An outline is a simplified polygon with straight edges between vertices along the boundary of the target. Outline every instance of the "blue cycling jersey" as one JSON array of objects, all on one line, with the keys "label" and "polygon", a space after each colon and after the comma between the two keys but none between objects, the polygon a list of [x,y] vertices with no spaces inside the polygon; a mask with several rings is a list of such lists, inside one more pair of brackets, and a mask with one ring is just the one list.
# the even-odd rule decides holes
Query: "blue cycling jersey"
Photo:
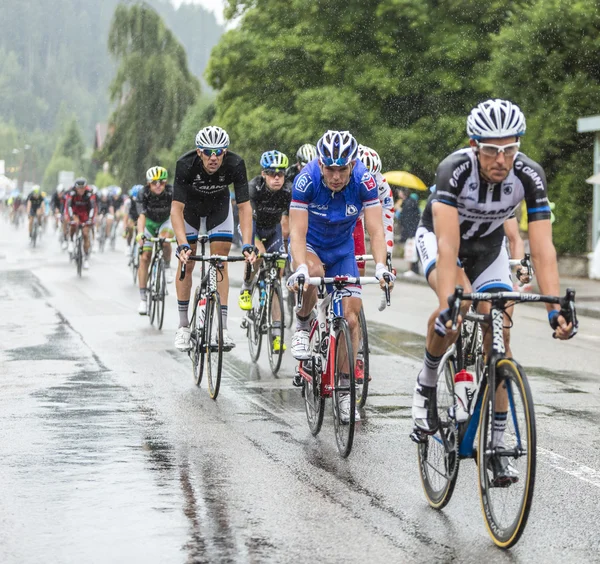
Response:
[{"label": "blue cycling jersey", "polygon": [[333,261],[346,254],[354,253],[353,231],[362,209],[380,205],[376,180],[359,160],[355,161],[349,184],[339,192],[333,192],[324,185],[317,158],[308,163],[294,181],[290,209],[303,210],[308,212],[308,228],[306,237],[307,245],[317,251],[320,259],[325,263]]}]

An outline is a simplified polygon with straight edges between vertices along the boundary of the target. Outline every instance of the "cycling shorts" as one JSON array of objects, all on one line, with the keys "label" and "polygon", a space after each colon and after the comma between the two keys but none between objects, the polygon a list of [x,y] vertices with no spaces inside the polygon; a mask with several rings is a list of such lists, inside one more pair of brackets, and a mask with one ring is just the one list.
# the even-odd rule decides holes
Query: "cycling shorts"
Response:
[{"label": "cycling shorts", "polygon": [[[353,248],[352,251],[343,255],[330,253],[323,249],[318,250],[307,244],[307,250],[317,256],[323,264],[325,272],[325,277],[343,276],[358,277],[359,275],[358,267]],[[346,289],[351,297],[361,298],[362,294],[362,289],[360,284],[346,286]],[[333,285],[327,285],[327,290],[330,294],[333,290]]]},{"label": "cycling shorts", "polygon": [[89,211],[85,210],[87,211],[78,211],[80,212],[74,211],[73,214],[73,218],[69,217],[69,215],[65,213],[65,218],[67,222],[73,221],[75,217],[77,217],[80,223],[84,223],[88,221],[89,219]]},{"label": "cycling shorts", "polygon": [[[503,291],[512,291],[513,288],[508,254],[504,246],[489,246],[475,251],[471,250],[461,251],[459,255],[458,265],[463,268],[472,286],[474,292]],[[422,226],[417,230],[416,237],[417,249],[425,275],[427,279],[436,266],[438,250],[437,245],[437,239],[435,233]]]},{"label": "cycling shorts", "polygon": [[[170,218],[161,223],[153,221],[147,218],[146,219],[144,233],[146,238],[162,236],[169,237],[174,237],[174,231],[173,231]],[[143,251],[151,251],[153,244],[149,241],[145,241],[143,247]]]},{"label": "cycling shorts", "polygon": [[234,225],[231,201],[228,192],[226,198],[222,198],[208,206],[203,206],[201,209],[197,208],[189,208],[185,205],[184,212],[184,217],[187,241],[191,243],[197,242],[199,231],[206,231],[211,242],[215,241],[232,242]]},{"label": "cycling shorts", "polygon": [[[365,233],[364,229],[364,225],[360,217],[357,221],[356,226],[353,233],[354,245],[354,251],[355,255],[362,255],[366,254]],[[357,264],[359,269],[365,269],[365,261],[358,261]]]},{"label": "cycling shorts", "polygon": [[260,240],[263,244],[267,253],[276,252],[286,252],[283,243],[281,224],[277,223],[274,227],[266,228],[255,228],[254,237]]}]

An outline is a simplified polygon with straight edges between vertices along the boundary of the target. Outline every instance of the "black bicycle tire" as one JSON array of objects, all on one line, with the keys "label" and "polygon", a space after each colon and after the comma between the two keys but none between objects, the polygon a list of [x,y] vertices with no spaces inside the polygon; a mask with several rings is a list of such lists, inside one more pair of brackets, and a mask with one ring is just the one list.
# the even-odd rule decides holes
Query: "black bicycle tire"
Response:
[{"label": "black bicycle tire", "polygon": [[[269,363],[273,374],[276,375],[280,369],[283,357],[284,349],[284,342],[285,334],[283,318],[284,312],[283,310],[284,304],[280,286],[278,281],[275,281],[270,288],[268,300],[268,311],[270,319],[267,320],[268,331],[267,332],[267,347]],[[272,334],[273,322],[272,318],[273,304],[272,294],[277,294],[277,298],[279,303],[280,315],[280,350],[277,352],[273,352],[272,343],[274,335]]]},{"label": "black bicycle tire", "polygon": [[197,308],[199,307],[200,293],[200,287],[196,289],[190,327],[190,337],[192,345],[192,348],[189,353],[191,357],[194,380],[197,386],[200,387],[203,375],[204,363],[204,357],[205,351],[202,350],[203,328],[199,329],[197,327]]},{"label": "black bicycle tire", "polygon": [[[439,490],[435,490],[428,477],[427,470],[427,456],[429,452],[430,442],[440,444],[441,441],[433,436],[428,436],[423,443],[419,444],[417,450],[420,477],[425,496],[430,506],[437,510],[443,509],[449,502],[453,494],[457,480],[460,460],[458,454],[458,429],[449,416],[445,405],[438,401],[438,415],[442,415],[440,419],[440,428],[435,435],[439,435],[445,428],[454,435],[446,435],[446,439],[454,440],[455,453],[452,457],[444,447],[446,459],[445,466],[454,463],[453,470],[445,487]],[[456,371],[456,362],[454,358],[448,357],[440,368],[444,373],[444,379],[439,379],[445,383],[451,382],[448,393],[453,403],[454,394],[454,375]],[[446,376],[446,365],[450,370],[450,377]],[[440,393],[442,384],[438,381],[438,394]],[[444,417],[447,418],[444,424]]]},{"label": "black bicycle tire", "polygon": [[[205,338],[207,334],[207,326],[209,340],[207,350],[209,351],[207,367],[207,377],[209,394],[212,400],[216,400],[219,393],[222,373],[223,347],[223,334],[221,304],[218,292],[214,292],[207,301],[207,306],[205,322]],[[216,330],[217,342],[215,351],[211,342],[212,338],[212,330],[214,322],[216,325]],[[216,367],[213,365],[216,359]]]},{"label": "black bicycle tire", "polygon": [[79,235],[77,238],[76,261],[77,273],[80,278],[82,275],[83,258],[82,239]]},{"label": "black bicycle tire", "polygon": [[[334,389],[332,393],[332,408],[334,423],[334,430],[339,454],[344,458],[348,457],[352,449],[355,431],[356,399],[356,393],[354,369],[352,359],[354,358],[352,344],[349,327],[345,319],[335,319],[335,335],[336,345],[333,369],[334,375]],[[348,392],[350,396],[350,401],[349,420],[347,424],[341,422],[339,409],[337,408],[338,398],[338,391],[340,387],[339,379],[340,373],[338,369],[340,362],[338,355],[340,348],[340,341],[345,342],[349,370],[348,379]],[[342,442],[340,429],[348,429],[347,438]]]},{"label": "black bicycle tire", "polygon": [[153,261],[150,266],[149,273],[149,279],[147,282],[147,297],[150,309],[149,314],[149,321],[152,326],[154,324],[154,320],[156,316],[156,307],[155,284],[156,286],[155,277],[155,261]]},{"label": "black bicycle tire", "polygon": [[488,428],[487,421],[490,411],[487,407],[488,403],[491,399],[489,385],[483,398],[482,409],[479,430],[479,440],[477,456],[480,499],[484,522],[490,536],[495,544],[500,548],[507,549],[515,545],[523,533],[526,526],[533,498],[536,469],[536,429],[534,403],[530,387],[523,368],[512,359],[502,358],[496,362],[496,371],[498,367],[510,366],[515,376],[525,411],[525,419],[527,427],[527,482],[519,513],[510,527],[503,534],[499,534],[499,525],[494,521],[493,510],[490,506],[488,490],[488,479],[486,459],[487,432]]},{"label": "black bicycle tire", "polygon": [[37,220],[34,216],[32,223],[32,232],[31,237],[32,247],[34,248],[36,247],[37,231]]},{"label": "black bicycle tire", "polygon": [[132,254],[133,252],[132,261],[133,281],[134,285],[136,284],[138,279],[139,259],[139,247],[135,241],[132,245]]},{"label": "black bicycle tire", "polygon": [[305,411],[309,428],[313,436],[316,436],[321,430],[324,417],[325,406],[325,398],[321,394],[320,386],[321,376],[317,369],[317,360],[320,360],[320,355],[314,354],[321,342],[321,335],[317,320],[314,320],[310,338],[309,349],[313,354],[310,360],[301,362],[305,370],[309,370],[312,378],[312,383],[303,380],[303,391],[305,403]]},{"label": "black bicycle tire", "polygon": [[[369,347],[368,330],[363,307],[361,306],[359,316],[359,326],[362,337],[362,353],[363,371],[364,377],[362,386],[357,382],[357,394],[356,402],[359,409],[363,409],[367,401],[369,385],[369,370],[370,366],[369,361]],[[358,357],[359,351],[357,351],[357,359]],[[359,387],[360,389],[360,395],[358,392]]]},{"label": "black bicycle tire", "polygon": [[157,329],[162,330],[163,323],[164,319],[165,301],[166,291],[166,276],[164,262],[162,257],[159,262],[159,266],[158,283],[159,283],[157,301]]},{"label": "black bicycle tire", "polygon": [[[247,328],[247,334],[250,356],[253,363],[257,362],[260,356],[262,341],[262,333],[261,329],[265,306],[260,306],[260,289],[258,281],[254,286],[251,293],[252,301],[252,310],[250,311],[251,315],[249,316]],[[258,304],[258,308],[254,306]]]}]

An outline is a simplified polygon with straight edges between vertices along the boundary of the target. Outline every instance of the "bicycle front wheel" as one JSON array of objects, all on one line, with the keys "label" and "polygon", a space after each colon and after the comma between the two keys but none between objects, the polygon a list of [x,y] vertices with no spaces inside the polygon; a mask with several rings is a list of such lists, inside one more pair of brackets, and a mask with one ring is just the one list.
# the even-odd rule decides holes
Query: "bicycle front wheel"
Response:
[{"label": "bicycle front wheel", "polygon": [[352,448],[355,428],[356,406],[356,395],[353,351],[349,328],[345,319],[338,319],[334,322],[338,325],[335,332],[335,342],[333,356],[334,387],[332,397],[332,403],[335,437],[340,455],[345,458],[350,454]]},{"label": "bicycle front wheel", "polygon": [[356,400],[358,408],[364,408],[367,399],[369,384],[369,346],[366,320],[363,307],[361,306],[359,317],[359,344],[358,346],[355,373],[356,389]]},{"label": "bicycle front wheel", "polygon": [[140,258],[139,246],[136,240],[132,245],[132,263],[131,261],[133,281],[134,285],[137,284],[138,273]]},{"label": "bicycle front wheel", "polygon": [[75,252],[76,254],[76,263],[77,273],[80,278],[82,275],[83,255],[82,242],[82,238],[78,237],[77,239]]},{"label": "bicycle front wheel", "polygon": [[157,327],[160,331],[163,325],[165,304],[166,284],[166,277],[163,259],[161,259],[158,264],[157,270],[156,289],[155,295],[156,295]]},{"label": "bicycle front wheel", "polygon": [[248,311],[247,335],[250,355],[252,362],[257,362],[260,355],[262,340],[262,333],[261,329],[264,315],[264,307],[261,307],[260,302],[260,294],[261,290],[258,283],[256,283],[252,291],[252,310]]},{"label": "bicycle front wheel", "polygon": [[200,386],[202,380],[204,367],[204,362],[206,351],[203,341],[203,327],[205,316],[206,306],[200,304],[200,290],[197,288],[194,299],[194,306],[192,312],[190,331],[190,338],[192,347],[189,353],[192,363],[194,379],[197,386]]},{"label": "bicycle front wheel", "polygon": [[[284,311],[284,304],[280,286],[278,282],[274,282],[269,293],[269,307],[268,309],[269,317],[267,325],[267,346],[269,362],[273,374],[277,374],[281,366],[284,350],[284,325],[283,321]],[[274,320],[274,314],[279,311],[279,320]]]},{"label": "bicycle front wheel", "polygon": [[[483,514],[487,529],[495,544],[502,548],[509,548],[518,541],[526,525],[533,497],[536,466],[536,431],[533,398],[523,369],[513,359],[500,359],[495,366],[496,393],[492,394],[489,385],[483,399],[479,433],[478,462],[479,488]],[[506,425],[505,432],[499,431]]]},{"label": "bicycle front wheel", "polygon": [[435,435],[426,436],[424,441],[418,445],[418,461],[421,480],[425,495],[430,506],[438,510],[444,508],[452,497],[458,474],[459,461],[458,454],[458,432],[455,420],[450,418],[448,414],[448,408],[454,405],[454,378],[456,370],[456,360],[450,355],[439,369],[443,372],[438,381],[436,402],[438,410],[439,428]]},{"label": "bicycle front wheel", "polygon": [[323,423],[325,398],[321,394],[321,355],[319,352],[321,341],[321,333],[319,328],[318,321],[314,320],[312,330],[311,328],[310,343],[311,359],[306,361],[301,361],[301,368],[307,372],[311,377],[310,381],[304,379],[302,392],[305,402],[305,410],[310,431],[315,437],[320,431]]},{"label": "bicycle front wheel", "polygon": [[223,348],[223,337],[222,318],[220,298],[218,292],[214,292],[207,301],[206,308],[206,318],[204,328],[204,339],[209,353],[207,356],[207,375],[209,395],[214,401],[217,397],[219,392],[221,379]]}]

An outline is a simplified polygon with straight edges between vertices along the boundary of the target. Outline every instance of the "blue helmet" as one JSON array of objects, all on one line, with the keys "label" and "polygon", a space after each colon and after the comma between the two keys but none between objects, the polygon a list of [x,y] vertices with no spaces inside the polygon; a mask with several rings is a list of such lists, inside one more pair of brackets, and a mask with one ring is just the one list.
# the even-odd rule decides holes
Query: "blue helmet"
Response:
[{"label": "blue helmet", "polygon": [[138,184],[139,185],[135,185],[130,189],[129,193],[130,197],[134,198],[138,198],[137,197],[139,193],[143,188],[143,186]]},{"label": "blue helmet", "polygon": [[283,153],[279,151],[275,150],[271,150],[263,153],[260,160],[260,164],[263,169],[285,169],[288,167],[289,163],[288,157]]}]

